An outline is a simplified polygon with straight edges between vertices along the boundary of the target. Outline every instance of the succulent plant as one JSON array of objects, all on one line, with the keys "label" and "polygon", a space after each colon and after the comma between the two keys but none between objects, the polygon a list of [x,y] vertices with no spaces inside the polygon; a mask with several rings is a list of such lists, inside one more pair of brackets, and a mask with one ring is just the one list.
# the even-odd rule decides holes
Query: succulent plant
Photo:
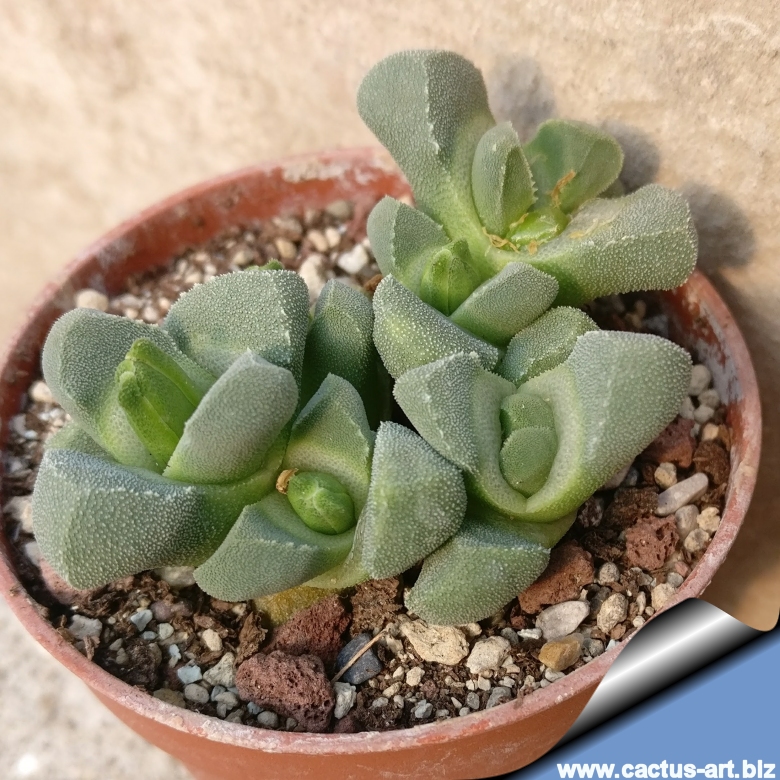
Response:
[{"label": "succulent plant", "polygon": [[33,524],[43,555],[60,575],[77,588],[96,587],[125,575],[165,565],[192,565],[200,587],[220,599],[239,600],[273,594],[307,583],[320,587],[344,587],[368,577],[398,574],[441,545],[460,527],[467,500],[461,473],[411,430],[385,421],[374,434],[366,410],[378,421],[386,415],[389,389],[371,341],[373,318],[370,300],[361,292],[332,280],[323,288],[310,322],[307,287],[297,274],[283,270],[254,269],[215,278],[180,297],[159,327],[87,309],[70,310],[54,324],[43,350],[44,379],[72,421],[48,443],[33,495]]},{"label": "succulent plant", "polygon": [[535,580],[546,566],[550,549],[570,527],[578,507],[607,479],[631,461],[673,419],[687,390],[690,356],[672,343],[652,335],[601,331],[578,306],[600,295],[676,287],[688,277],[696,260],[697,241],[688,207],[680,195],[654,184],[617,198],[623,155],[619,144],[606,133],[578,122],[546,121],[524,146],[509,123],[496,124],[489,110],[485,85],[477,68],[457,54],[444,51],[404,51],[382,60],[366,76],[357,95],[361,116],[395,158],[411,184],[417,208],[387,197],[378,203],[368,219],[368,235],[384,278],[376,290],[374,340],[384,364],[395,380],[394,397],[418,432],[442,455],[464,472],[469,500],[467,519],[457,534],[427,558],[406,604],[420,616],[434,623],[462,623],[487,617]]}]

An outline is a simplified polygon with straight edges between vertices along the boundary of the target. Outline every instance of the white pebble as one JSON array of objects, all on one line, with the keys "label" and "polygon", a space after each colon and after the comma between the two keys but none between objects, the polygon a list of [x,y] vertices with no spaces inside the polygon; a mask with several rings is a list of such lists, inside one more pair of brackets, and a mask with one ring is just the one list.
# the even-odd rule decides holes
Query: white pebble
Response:
[{"label": "white pebble", "polygon": [[170,664],[175,665],[182,658],[180,649],[177,644],[173,644],[168,647],[168,651],[170,658]]},{"label": "white pebble", "polygon": [[38,543],[35,541],[30,541],[25,543],[23,549],[26,556],[31,563],[36,567],[40,567],[41,555],[40,549]]},{"label": "white pebble", "polygon": [[8,500],[3,508],[5,512],[9,513],[14,520],[19,523],[23,531],[31,534],[33,530],[32,517],[31,496],[15,496]]},{"label": "white pebble", "polygon": [[390,701],[384,697],[377,697],[371,704],[371,709],[379,709],[388,705]]},{"label": "white pebble", "polygon": [[196,682],[202,679],[203,677],[200,667],[191,663],[189,663],[177,670],[177,675],[180,681],[185,685]]},{"label": "white pebble", "polygon": [[92,619],[78,614],[74,614],[68,626],[68,631],[77,639],[82,640],[89,637],[96,638],[100,636],[102,631],[102,622],[98,619]]},{"label": "white pebble", "polygon": [[510,652],[511,644],[502,636],[492,636],[477,642],[474,646],[466,661],[466,666],[472,674],[478,674],[487,670],[497,670]]},{"label": "white pebble", "polygon": [[129,621],[135,625],[139,632],[143,632],[146,628],[153,618],[153,613],[148,609],[139,609],[137,612],[130,616]]},{"label": "white pebble", "polygon": [[685,539],[692,530],[697,527],[697,523],[699,514],[698,508],[694,505],[687,505],[682,507],[675,512],[675,517],[678,534],[681,539]]},{"label": "white pebble", "polygon": [[213,652],[221,652],[223,645],[222,640],[217,632],[210,628],[203,631],[201,635],[201,640],[207,649]]},{"label": "white pebble", "polygon": [[206,682],[212,685],[222,685],[228,689],[232,688],[235,684],[235,655],[232,653],[226,653],[215,666],[206,671],[203,676]]},{"label": "white pebble", "polygon": [[661,516],[667,516],[674,513],[684,505],[693,503],[705,493],[709,486],[708,477],[703,473],[697,473],[692,476],[676,484],[659,494],[656,515]]},{"label": "white pebble", "polygon": [[693,365],[688,393],[691,396],[698,396],[710,386],[712,379],[711,371],[703,364]]},{"label": "white pebble", "polygon": [[676,467],[673,463],[665,462],[658,466],[654,473],[654,478],[657,485],[663,490],[665,490],[677,483],[677,474]]},{"label": "white pebble", "polygon": [[239,705],[240,701],[237,695],[230,691],[224,691],[215,697],[211,695],[211,699],[225,705],[228,710],[234,709]]},{"label": "white pebble", "polygon": [[289,240],[283,237],[278,237],[273,241],[281,258],[285,260],[293,260],[297,255],[297,248],[295,244]]},{"label": "white pebble", "polygon": [[337,261],[338,267],[349,274],[356,274],[362,270],[369,262],[368,254],[365,248],[360,244],[356,244],[352,249],[340,255]]},{"label": "white pebble", "polygon": [[484,677],[480,676],[476,681],[477,687],[481,690],[487,691],[490,690],[491,686],[490,680]]},{"label": "white pebble", "polygon": [[76,308],[80,308],[93,309],[105,312],[108,308],[109,302],[108,297],[104,294],[91,288],[87,288],[76,293],[74,300]]},{"label": "white pebble", "polygon": [[701,431],[701,441],[714,441],[718,439],[719,435],[719,426],[715,424],[711,423],[706,423],[703,427]]},{"label": "white pebble", "polygon": [[413,714],[416,719],[424,719],[430,717],[433,712],[433,705],[426,701],[422,701],[413,709]]},{"label": "white pebble", "polygon": [[324,257],[319,254],[311,254],[300,265],[298,272],[308,287],[310,303],[315,303],[327,281],[324,268]]},{"label": "white pebble", "polygon": [[715,507],[707,507],[698,515],[698,526],[709,534],[712,535],[718,530],[721,520],[718,509]]},{"label": "white pebble", "polygon": [[525,641],[526,640],[538,640],[542,638],[542,630],[538,628],[532,629],[522,629],[517,632],[520,639]]},{"label": "white pebble", "polygon": [[383,696],[387,697],[389,699],[394,697],[400,691],[402,683],[397,681],[382,691]]},{"label": "white pebble", "polygon": [[174,631],[173,626],[169,623],[162,623],[158,625],[158,635],[161,640],[165,640],[169,638],[173,635]]},{"label": "white pebble", "polygon": [[549,641],[560,639],[574,632],[590,612],[590,606],[586,602],[576,601],[570,601],[557,604],[547,608],[540,613],[536,620],[536,627],[541,629],[545,639]]},{"label": "white pebble", "polygon": [[411,687],[415,687],[419,685],[425,673],[423,668],[419,667],[413,667],[406,673],[405,680],[406,684]]},{"label": "white pebble", "polygon": [[716,409],[720,406],[721,402],[720,396],[717,390],[713,388],[710,388],[699,394],[698,399],[699,403],[710,407]]},{"label": "white pebble", "polygon": [[619,623],[625,620],[627,616],[628,602],[626,596],[621,593],[613,593],[602,604],[597,616],[597,626],[603,632],[608,634]]},{"label": "white pebble", "polygon": [[471,714],[472,710],[467,707],[463,707],[459,709],[458,714],[461,717]]},{"label": "white pebble", "polygon": [[651,590],[651,602],[653,607],[656,611],[660,609],[671,599],[675,592],[675,590],[673,586],[667,583],[661,583]]},{"label": "white pebble", "polygon": [[209,692],[204,688],[196,683],[191,683],[184,686],[184,698],[198,704],[206,704],[209,700]]},{"label": "white pebble", "polygon": [[672,571],[667,574],[666,580],[669,585],[676,589],[682,585],[684,581],[684,577],[675,571]]},{"label": "white pebble", "polygon": [[306,235],[307,238],[317,252],[322,253],[326,253],[330,248],[327,240],[322,232],[318,230],[312,229]]},{"label": "white pebble", "polygon": [[680,408],[679,415],[684,419],[694,420],[695,407],[690,397],[686,397],[682,402]]},{"label": "white pebble", "polygon": [[683,545],[685,549],[692,554],[697,554],[703,552],[707,547],[709,540],[709,536],[706,531],[700,528],[695,528],[685,539]]},{"label": "white pebble", "polygon": [[147,641],[153,641],[157,640],[158,636],[156,632],[149,630],[150,631],[145,631],[141,634],[141,638]]},{"label": "white pebble", "polygon": [[393,702],[397,707],[402,708],[404,707],[404,698],[400,695],[395,695],[393,698]]},{"label": "white pebble", "polygon": [[715,415],[715,410],[709,406],[703,404],[694,410],[694,421],[700,425],[706,424]]},{"label": "white pebble", "polygon": [[327,242],[330,249],[334,249],[338,247],[341,241],[341,236],[340,232],[336,229],[332,227],[327,227],[324,232],[325,237]]},{"label": "white pebble", "polygon": [[607,585],[618,581],[620,576],[620,571],[617,565],[611,562],[607,562],[600,567],[597,575],[596,582],[601,585]]},{"label": "white pebble", "polygon": [[30,399],[34,402],[46,404],[50,404],[54,403],[54,398],[47,384],[43,380],[38,380],[29,388],[29,393]]},{"label": "white pebble", "polygon": [[334,712],[334,716],[337,720],[343,718],[351,709],[355,705],[357,696],[356,691],[356,687],[347,683],[336,681],[333,685],[336,696],[336,702]]}]

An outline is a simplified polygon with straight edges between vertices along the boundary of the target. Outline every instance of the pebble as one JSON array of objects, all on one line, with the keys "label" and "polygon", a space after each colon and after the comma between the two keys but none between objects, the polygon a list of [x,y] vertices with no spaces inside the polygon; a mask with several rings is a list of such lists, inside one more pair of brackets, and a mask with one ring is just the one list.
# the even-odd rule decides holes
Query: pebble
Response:
[{"label": "pebble", "polygon": [[490,679],[480,676],[476,682],[476,686],[481,690],[488,691],[491,687]]},{"label": "pebble", "polygon": [[492,636],[477,642],[474,646],[466,661],[466,665],[470,672],[475,675],[487,670],[498,670],[510,652],[511,646],[510,642],[502,636]]},{"label": "pebble", "polygon": [[203,679],[203,675],[200,667],[192,663],[188,663],[177,670],[177,675],[182,684],[187,685]]},{"label": "pebble", "polygon": [[153,618],[153,612],[149,609],[141,609],[129,617],[130,622],[135,625],[139,632],[143,632],[146,628]]},{"label": "pebble", "polygon": [[512,693],[510,688],[501,686],[496,686],[491,692],[486,704],[486,710],[509,701],[512,697]]},{"label": "pebble", "polygon": [[202,686],[195,683],[191,683],[184,686],[184,698],[198,704],[206,704],[209,700],[209,692]]},{"label": "pebble", "polygon": [[334,249],[338,247],[341,241],[341,235],[339,231],[335,228],[331,227],[327,227],[324,232],[325,237],[327,242],[330,249]]},{"label": "pebble", "polygon": [[674,588],[678,588],[683,584],[684,580],[682,575],[675,571],[672,571],[667,574],[666,582]]},{"label": "pebble", "polygon": [[95,309],[103,312],[107,311],[109,304],[109,300],[106,295],[94,289],[89,288],[83,289],[76,293],[74,300],[75,306],[77,308]]},{"label": "pebble", "polygon": [[384,697],[378,697],[372,702],[371,707],[373,709],[379,709],[388,705],[390,701]]},{"label": "pebble", "polygon": [[[347,669],[341,677],[343,681],[353,685],[358,685],[377,676],[384,667],[371,648],[358,658],[352,666]],[[343,668],[355,654],[363,648],[373,637],[368,633],[363,633],[354,638],[339,652],[336,663],[337,670]]]},{"label": "pebble", "polygon": [[414,709],[413,714],[416,719],[425,719],[429,717],[433,714],[433,705],[423,699]]},{"label": "pebble", "polygon": [[343,718],[352,708],[355,704],[357,699],[356,687],[348,683],[338,681],[332,684],[336,695],[336,702],[334,710],[334,716],[337,720]]},{"label": "pebble", "polygon": [[316,301],[327,281],[324,264],[326,259],[320,254],[311,254],[300,265],[298,272],[308,287],[310,304]]},{"label": "pebble", "polygon": [[706,548],[709,542],[709,536],[706,531],[700,528],[696,528],[688,534],[683,543],[684,549],[692,554],[697,554],[703,552]]},{"label": "pebble", "polygon": [[332,202],[324,209],[328,214],[340,221],[346,221],[352,218],[353,214],[353,208],[352,203],[346,200],[341,199]]},{"label": "pebble", "polygon": [[123,666],[127,665],[129,661],[129,657],[125,649],[121,648],[117,653],[115,658],[116,662],[119,666]]},{"label": "pebble", "polygon": [[356,244],[352,249],[340,255],[337,261],[338,267],[349,274],[358,274],[369,262],[369,257],[365,248],[360,244]]},{"label": "pebble", "polygon": [[614,593],[605,600],[600,609],[597,616],[597,627],[603,632],[608,634],[619,623],[625,620],[627,616],[628,606],[628,601],[625,595],[621,593]]},{"label": "pebble", "polygon": [[194,567],[184,566],[165,566],[154,571],[160,578],[164,580],[173,588],[177,589],[189,587],[195,584],[194,571]]},{"label": "pebble", "polygon": [[570,667],[579,659],[581,652],[581,644],[578,638],[572,636],[568,636],[561,639],[550,641],[545,644],[541,649],[539,653],[539,661],[555,672],[560,672]]},{"label": "pebble", "polygon": [[399,679],[405,676],[406,671],[403,666],[398,666],[393,673],[392,676],[393,679]]},{"label": "pebble", "polygon": [[698,526],[710,535],[714,534],[718,530],[721,520],[718,509],[715,507],[707,507],[698,515]]},{"label": "pebble", "polygon": [[221,685],[228,689],[235,687],[235,655],[232,653],[225,653],[218,663],[203,674],[203,678],[209,685]]},{"label": "pebble", "polygon": [[158,635],[161,640],[165,640],[169,638],[174,634],[174,630],[173,626],[169,623],[160,623],[158,626]]},{"label": "pebble", "polygon": [[251,715],[255,716],[261,713],[263,709],[253,702],[249,702],[247,705],[247,712]]},{"label": "pebble", "polygon": [[389,699],[393,697],[398,694],[401,689],[402,684],[400,682],[396,682],[388,687],[382,691],[382,695]]},{"label": "pebble", "polygon": [[185,697],[181,692],[165,688],[161,688],[153,692],[153,696],[159,700],[177,707],[185,708]]},{"label": "pebble", "polygon": [[708,476],[703,473],[698,473],[676,484],[659,494],[656,515],[664,517],[674,513],[685,505],[693,503],[707,491],[709,484]]},{"label": "pebble", "polygon": [[680,539],[685,539],[692,530],[697,527],[699,512],[698,508],[694,505],[689,504],[678,509],[675,514],[676,525]]},{"label": "pebble", "polygon": [[715,414],[715,410],[710,406],[702,404],[694,411],[694,421],[700,425],[703,425],[710,421]]},{"label": "pebble", "polygon": [[583,643],[583,649],[586,654],[592,657],[596,657],[602,654],[605,649],[604,644],[601,640],[590,638],[586,638]]},{"label": "pebble", "polygon": [[120,637],[110,644],[108,648],[112,652],[117,652],[123,645],[124,640]]},{"label": "pebble", "polygon": [[536,620],[536,625],[542,632],[545,639],[549,641],[559,639],[574,632],[591,611],[588,603],[580,601],[568,601],[548,607],[540,613]]},{"label": "pebble", "polygon": [[170,658],[170,664],[174,665],[180,661],[182,656],[180,649],[177,644],[173,644],[168,647],[168,651]]},{"label": "pebble", "polygon": [[501,636],[508,641],[511,646],[515,646],[519,645],[519,640],[518,635],[516,631],[510,627],[505,627],[507,628],[502,629],[500,633]]},{"label": "pebble", "polygon": [[231,691],[225,691],[219,694],[218,694],[216,698],[212,696],[212,700],[216,701],[225,705],[229,709],[234,709],[239,705],[240,701],[237,695]]},{"label": "pebble", "polygon": [[458,711],[458,715],[461,717],[471,714],[472,710],[468,707],[463,707]]},{"label": "pebble", "polygon": [[675,588],[668,583],[661,583],[651,590],[651,604],[656,611],[660,609],[671,599],[675,592]]},{"label": "pebble", "polygon": [[24,552],[29,561],[35,566],[40,568],[41,554],[39,546],[36,541],[30,541],[25,543],[23,547]]},{"label": "pebble", "polygon": [[475,681],[470,679],[466,681],[465,685],[467,689],[471,691],[475,691],[476,689],[476,685]]},{"label": "pebble", "polygon": [[46,383],[42,380],[38,380],[33,383],[28,392],[30,399],[34,402],[46,404],[54,404],[54,399],[50,389]]},{"label": "pebble", "polygon": [[690,397],[686,397],[682,402],[679,411],[679,415],[684,419],[693,420],[694,418],[695,407]]},{"label": "pebble", "polygon": [[522,629],[517,632],[519,638],[524,641],[531,640],[538,640],[542,638],[542,630],[538,628],[532,629]]},{"label": "pebble", "polygon": [[68,626],[68,630],[76,639],[81,640],[88,638],[88,637],[95,638],[100,636],[102,632],[102,622],[98,619],[92,619],[78,614],[74,614]]},{"label": "pebble", "polygon": [[701,438],[700,436],[702,442],[709,441],[714,441],[718,439],[719,435],[719,426],[712,423],[706,423],[703,427],[701,431]]},{"label": "pebble", "polygon": [[270,729],[277,729],[279,725],[279,718],[277,714],[269,710],[265,710],[257,716],[257,722],[262,727]]},{"label": "pebble", "polygon": [[219,652],[222,650],[223,646],[222,640],[217,632],[210,628],[203,631],[201,635],[201,640],[207,649],[213,652]]},{"label": "pebble", "polygon": [[401,623],[400,629],[403,635],[408,639],[415,651],[424,661],[435,662],[453,666],[459,663],[468,653],[469,647],[464,633],[455,627],[447,626],[430,626],[422,621],[418,620]]},{"label": "pebble", "polygon": [[554,682],[565,677],[565,673],[561,671],[556,671],[551,668],[547,668],[544,673],[544,677],[550,682]]},{"label": "pebble", "polygon": [[20,524],[22,530],[28,533],[32,533],[32,519],[31,496],[15,496],[8,500],[4,507],[4,511],[10,514],[13,519]]},{"label": "pebble", "polygon": [[716,410],[721,404],[721,399],[717,390],[713,388],[710,388],[699,394],[698,399],[700,404],[708,406]]},{"label": "pebble", "polygon": [[299,220],[293,216],[276,216],[272,221],[274,225],[282,231],[288,233],[296,240],[300,239],[303,233],[303,228]]},{"label": "pebble", "polygon": [[435,715],[436,718],[448,718],[450,715],[448,710],[444,709],[438,709],[440,710],[436,710]]},{"label": "pebble", "polygon": [[318,253],[326,253],[329,249],[329,245],[323,233],[318,230],[312,229],[307,232],[306,237]]},{"label": "pebble", "polygon": [[507,676],[506,676],[500,681],[500,685],[503,686],[511,688],[515,686],[515,681],[511,678]]},{"label": "pebble", "polygon": [[644,625],[645,621],[645,618],[640,615],[638,615],[632,620],[632,624],[635,628],[639,628]]},{"label": "pebble", "polygon": [[460,626],[459,628],[464,632],[467,637],[472,638],[476,638],[482,634],[482,627],[477,623],[469,623]]},{"label": "pebble", "polygon": [[287,238],[281,237],[274,238],[274,244],[282,260],[293,260],[297,255],[297,248],[295,244]]},{"label": "pebble", "polygon": [[453,696],[450,699],[451,702],[456,709],[459,709],[463,707],[463,703],[457,698]]},{"label": "pebble", "polygon": [[672,463],[666,462],[660,464],[654,472],[654,478],[657,485],[663,490],[665,490],[677,483],[677,473],[676,466]]},{"label": "pebble", "polygon": [[475,692],[470,692],[466,697],[465,702],[468,707],[472,710],[478,710],[480,707],[480,699],[479,695]]},{"label": "pebble", "polygon": [[149,630],[150,631],[145,631],[141,634],[141,638],[147,641],[153,641],[157,640],[158,636],[155,631]]},{"label": "pebble", "polygon": [[620,575],[619,567],[615,563],[607,562],[600,567],[597,574],[596,582],[601,585],[607,585],[619,581]]},{"label": "pebble", "polygon": [[425,672],[421,667],[414,667],[407,672],[405,678],[406,684],[410,687],[415,687],[420,684]]},{"label": "pebble", "polygon": [[218,696],[226,691],[225,686],[217,685],[212,688],[211,693],[211,700],[216,701]]},{"label": "pebble", "polygon": [[698,396],[706,390],[710,386],[712,379],[711,371],[703,364],[698,364],[693,366],[690,381],[688,393],[691,396]]},{"label": "pebble", "polygon": [[240,708],[229,714],[225,719],[226,722],[236,723],[239,724],[243,723],[243,717],[245,713],[244,708]]}]

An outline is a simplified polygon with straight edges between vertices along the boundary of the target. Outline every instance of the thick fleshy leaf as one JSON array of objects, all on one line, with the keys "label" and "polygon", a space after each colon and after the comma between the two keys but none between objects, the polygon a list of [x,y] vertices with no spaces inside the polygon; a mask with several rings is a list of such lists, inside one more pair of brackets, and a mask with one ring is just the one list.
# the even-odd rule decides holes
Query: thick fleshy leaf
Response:
[{"label": "thick fleshy leaf", "polygon": [[518,385],[562,363],[572,351],[579,335],[599,328],[590,317],[580,310],[569,307],[559,307],[546,312],[533,323],[518,333],[511,341],[497,370],[500,375]]},{"label": "thick fleshy leaf", "polygon": [[540,427],[527,427],[515,430],[506,438],[502,446],[499,457],[501,472],[508,483],[516,490],[528,497],[542,488],[548,476],[557,452],[557,437],[553,428],[538,426]]},{"label": "thick fleshy leaf", "polygon": [[482,518],[467,517],[461,528],[447,543],[427,557],[415,585],[406,598],[406,607],[412,612],[432,624],[457,625],[478,621],[488,617],[504,606],[532,583],[545,569],[549,560],[549,550],[523,533],[523,524],[497,520],[489,523]]},{"label": "thick fleshy leaf", "polygon": [[32,503],[35,535],[45,559],[75,588],[93,588],[127,575],[165,565],[198,565],[215,551],[246,504],[256,501],[273,487],[281,452],[270,458],[267,467],[243,482],[222,486],[197,486],[168,480],[148,470],[125,467],[104,457],[72,449],[52,448],[47,451],[40,466]]},{"label": "thick fleshy leaf", "polygon": [[534,427],[555,428],[555,422],[552,408],[540,398],[532,395],[524,395],[514,394],[505,398],[501,405],[500,418],[504,438],[508,438],[514,431],[524,428]]},{"label": "thick fleshy leaf", "polygon": [[369,427],[361,399],[356,390],[344,379],[332,374],[325,378],[320,388],[294,421],[284,461],[284,468],[327,473],[334,477],[346,488],[355,504],[357,514],[361,511],[366,500],[371,476],[371,462],[374,436]]},{"label": "thick fleshy leaf", "polygon": [[494,345],[503,348],[521,330],[538,318],[554,301],[558,292],[558,282],[551,276],[523,263],[511,263],[495,276],[478,287],[472,294],[450,317],[455,324]]},{"label": "thick fleshy leaf", "polygon": [[313,577],[334,567],[348,555],[353,543],[354,529],[338,535],[320,534],[308,528],[293,510],[285,496],[274,492],[258,503],[246,507],[217,551],[195,571],[195,578],[199,586],[211,596],[227,601],[241,601],[277,593],[302,584]]},{"label": "thick fleshy leaf", "polygon": [[301,400],[304,405],[313,396],[327,376],[332,373],[348,381],[360,393],[370,424],[374,427],[389,414],[389,384],[380,377],[381,362],[373,343],[373,312],[371,302],[362,292],[332,279],[324,286],[316,304],[306,343]]},{"label": "thick fleshy leaf", "polygon": [[178,481],[202,484],[233,482],[245,478],[260,468],[268,452],[292,416],[297,406],[298,388],[291,372],[249,352],[245,352],[231,364],[207,393],[185,425],[183,434],[167,465],[164,476]]},{"label": "thick fleshy leaf", "polygon": [[428,260],[436,250],[446,246],[451,240],[441,226],[421,211],[386,195],[372,210],[367,220],[367,233],[373,253],[383,275],[393,275],[411,290],[417,293]]},{"label": "thick fleshy leaf", "polygon": [[375,318],[374,340],[387,371],[396,379],[408,370],[457,352],[476,352],[486,368],[494,368],[500,356],[499,350],[492,345],[467,333],[439,312],[425,303],[392,276],[388,276],[380,283],[375,292],[373,301]]},{"label": "thick fleshy leaf", "polygon": [[561,235],[541,246],[535,254],[521,254],[523,260],[552,275],[558,280],[560,288],[556,304],[577,306],[598,296],[640,290],[671,289],[683,283],[694,269],[697,253],[697,237],[688,206],[682,195],[658,185],[650,184],[623,198],[593,200],[581,208]]},{"label": "thick fleshy leaf", "polygon": [[484,133],[495,124],[488,105],[486,88],[480,72],[468,60],[453,52],[429,50],[401,51],[380,61],[365,77],[359,89],[357,103],[361,117],[390,152],[410,182],[419,207],[442,224],[451,236],[467,238],[476,260],[480,260],[477,249],[487,246],[487,238],[482,234],[471,192],[471,168],[477,144]]},{"label": "thick fleshy leaf", "polygon": [[419,294],[421,299],[445,315],[449,315],[459,307],[474,291],[478,287],[480,279],[471,266],[471,260],[467,242],[462,239],[449,244],[433,253],[426,266],[420,283]]},{"label": "thick fleshy leaf", "polygon": [[480,140],[476,148],[472,166],[472,188],[475,205],[483,225],[490,234],[503,237],[507,235],[511,224],[519,220],[535,201],[534,186],[530,168],[522,150],[519,138],[509,122],[503,122],[487,130]]},{"label": "thick fleshy leaf", "polygon": [[306,335],[308,330],[309,294],[305,283],[299,275],[291,271],[265,270],[249,270],[216,277],[207,284],[197,286],[183,295],[171,308],[161,326],[174,338],[180,349],[212,373],[218,376],[225,372],[234,361],[248,350],[283,368],[289,369],[300,383]]},{"label": "thick fleshy leaf", "polygon": [[540,205],[552,204],[559,207],[565,212],[571,212],[586,201],[596,197],[605,190],[617,179],[623,164],[623,151],[614,138],[596,128],[580,122],[553,119],[543,123],[532,141],[525,146],[524,151],[530,165]]},{"label": "thick fleshy leaf", "polygon": [[85,431],[121,463],[161,471],[160,467],[135,433],[118,401],[116,371],[137,339],[147,339],[162,351],[187,367],[187,374],[201,377],[207,388],[214,379],[181,352],[173,339],[160,328],[90,309],[75,309],[65,314],[54,323],[44,345],[42,360],[44,378],[58,402]]},{"label": "thick fleshy leaf", "polygon": [[359,560],[373,578],[383,578],[399,574],[437,548],[459,528],[466,511],[466,493],[461,472],[432,449],[425,441],[408,428],[392,423],[382,423],[377,435],[368,500],[358,525],[356,544]]}]

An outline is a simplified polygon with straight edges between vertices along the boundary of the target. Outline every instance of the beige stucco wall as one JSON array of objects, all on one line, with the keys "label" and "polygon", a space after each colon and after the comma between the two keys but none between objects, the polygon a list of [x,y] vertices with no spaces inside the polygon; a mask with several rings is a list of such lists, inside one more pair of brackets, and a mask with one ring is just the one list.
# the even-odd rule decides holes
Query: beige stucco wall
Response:
[{"label": "beige stucco wall", "polygon": [[702,263],[737,314],[758,365],[765,406],[765,451],[759,489],[749,520],[729,560],[708,594],[718,605],[764,629],[774,623],[780,601],[780,500],[776,491],[780,427],[776,388],[780,383],[780,242],[777,218],[780,205],[777,129],[780,124],[780,15],[774,0],[619,2],[513,2],[497,0],[307,2],[258,0],[217,3],[209,0],[59,3],[54,0],[0,0],[0,313],[0,340],[6,338],[41,284],[85,244],[130,213],[183,186],[256,161],[307,150],[373,142],[354,110],[354,94],[363,73],[380,57],[399,48],[429,46],[453,48],[474,60],[485,71],[496,115],[514,120],[521,135],[552,114],[604,124],[627,146],[627,176],[634,184],[652,178],[682,190],[690,199],[701,234]]}]

